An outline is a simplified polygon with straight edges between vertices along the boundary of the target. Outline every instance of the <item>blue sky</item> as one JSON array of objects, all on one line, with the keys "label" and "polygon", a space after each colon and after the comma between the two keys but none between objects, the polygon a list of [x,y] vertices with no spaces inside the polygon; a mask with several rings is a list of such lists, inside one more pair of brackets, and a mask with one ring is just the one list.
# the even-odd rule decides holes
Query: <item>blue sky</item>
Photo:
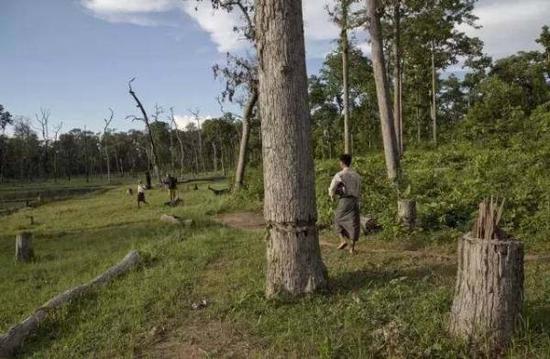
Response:
[{"label": "blue sky", "polygon": [[[116,111],[112,127],[121,130],[141,126],[124,119],[126,115],[138,113],[127,91],[127,81],[136,75],[134,88],[150,111],[156,103],[166,108],[173,106],[183,124],[189,109],[199,108],[204,116],[215,116],[220,113],[216,98],[223,84],[213,78],[211,68],[213,64],[224,60],[226,51],[246,52],[246,43],[235,36],[231,29],[239,20],[236,16],[223,13],[213,13],[206,3],[195,11],[192,1],[173,0],[0,0],[0,101],[11,113],[32,118],[43,106],[51,110],[51,124],[63,122],[63,132],[76,127],[100,131],[110,106]],[[471,34],[479,36],[486,42],[488,54],[498,57],[520,50],[536,47],[533,41],[545,20],[550,18],[550,0],[526,0],[521,2],[510,0],[481,0],[476,10],[483,30],[468,29]],[[317,71],[323,57],[333,46],[337,32],[326,16],[323,4],[334,0],[304,0],[308,69],[310,73]],[[368,46],[359,35],[359,45],[368,52]],[[230,110],[239,111],[236,106]]]}]

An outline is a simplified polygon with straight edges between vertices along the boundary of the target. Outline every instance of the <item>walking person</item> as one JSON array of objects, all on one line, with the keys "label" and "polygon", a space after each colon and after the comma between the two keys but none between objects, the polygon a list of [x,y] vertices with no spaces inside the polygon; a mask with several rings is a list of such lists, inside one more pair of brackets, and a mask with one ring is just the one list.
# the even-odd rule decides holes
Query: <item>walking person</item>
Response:
[{"label": "walking person", "polygon": [[167,174],[167,183],[170,195],[170,202],[174,203],[173,202],[177,199],[177,178],[174,177],[169,174]]},{"label": "walking person", "polygon": [[148,204],[148,202],[146,202],[145,195],[145,186],[143,185],[141,180],[140,180],[137,187],[137,202],[138,208],[141,208],[141,203]]},{"label": "walking person", "polygon": [[351,167],[352,157],[348,154],[342,154],[339,159],[339,163],[341,170],[332,179],[329,189],[329,197],[334,201],[338,196],[338,204],[335,213],[334,223],[335,229],[341,240],[338,249],[343,249],[351,244],[350,253],[355,254],[355,242],[359,239],[360,231],[360,206],[359,204],[361,196],[361,178]]}]

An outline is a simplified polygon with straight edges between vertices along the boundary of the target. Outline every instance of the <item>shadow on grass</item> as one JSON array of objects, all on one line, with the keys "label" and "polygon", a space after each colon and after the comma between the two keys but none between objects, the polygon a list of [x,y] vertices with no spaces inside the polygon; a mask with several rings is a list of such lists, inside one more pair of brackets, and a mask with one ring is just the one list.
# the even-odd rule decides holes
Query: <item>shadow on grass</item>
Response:
[{"label": "shadow on grass", "polygon": [[339,294],[356,291],[366,287],[382,287],[394,280],[400,279],[408,281],[413,281],[417,282],[423,280],[427,280],[436,275],[448,278],[453,278],[456,273],[456,265],[452,264],[435,264],[431,265],[424,265],[409,269],[362,269],[340,274],[330,279],[329,284],[329,288],[331,293]]}]

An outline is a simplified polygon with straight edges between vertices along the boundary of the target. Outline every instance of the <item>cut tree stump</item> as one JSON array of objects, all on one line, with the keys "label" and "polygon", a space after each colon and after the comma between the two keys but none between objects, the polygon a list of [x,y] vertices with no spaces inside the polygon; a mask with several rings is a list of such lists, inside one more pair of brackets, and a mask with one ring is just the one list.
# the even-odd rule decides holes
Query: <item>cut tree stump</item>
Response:
[{"label": "cut tree stump", "polygon": [[180,217],[176,216],[163,214],[160,218],[161,221],[164,222],[172,224],[182,225],[186,227],[188,227],[192,226],[194,220],[190,219],[184,219]]},{"label": "cut tree stump", "polygon": [[123,260],[100,275],[88,283],[75,287],[60,294],[51,299],[40,307],[31,315],[21,322],[10,328],[7,333],[0,335],[0,358],[7,358],[13,356],[15,352],[23,343],[26,338],[39,327],[40,323],[47,317],[50,312],[75,299],[89,292],[98,286],[105,285],[117,277],[129,271],[138,265],[141,261],[141,257],[137,251],[131,251],[125,256]]},{"label": "cut tree stump", "polygon": [[481,341],[489,345],[490,350],[497,356],[507,347],[516,325],[520,318],[523,298],[523,267],[524,255],[522,242],[508,239],[502,240],[473,238],[469,233],[459,240],[458,251],[458,268],[455,292],[455,296],[452,307],[449,327],[451,334],[475,342]]},{"label": "cut tree stump", "polygon": [[399,223],[406,227],[410,229],[414,228],[416,224],[417,211],[416,210],[416,202],[413,200],[398,200],[398,219]]},{"label": "cut tree stump", "polygon": [[22,232],[17,234],[16,238],[15,253],[15,257],[17,262],[29,262],[33,259],[34,255],[32,244],[32,233],[28,232]]},{"label": "cut tree stump", "polygon": [[364,235],[368,235],[379,230],[381,227],[374,218],[374,217],[370,215],[365,215],[367,216],[360,216],[360,223],[361,229]]}]

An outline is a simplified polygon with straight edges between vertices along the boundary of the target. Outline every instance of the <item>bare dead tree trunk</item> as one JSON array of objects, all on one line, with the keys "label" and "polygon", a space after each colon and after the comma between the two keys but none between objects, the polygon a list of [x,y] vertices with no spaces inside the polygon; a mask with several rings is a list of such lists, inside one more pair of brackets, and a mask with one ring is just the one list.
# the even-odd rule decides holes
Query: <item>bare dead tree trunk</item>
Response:
[{"label": "bare dead tree trunk", "polygon": [[396,0],[394,7],[394,42],[394,47],[393,51],[394,57],[394,72],[393,76],[394,84],[394,109],[393,113],[394,117],[394,125],[396,133],[396,139],[397,145],[400,155],[402,155],[402,140],[401,136],[402,132],[401,125],[402,124],[401,117],[402,86],[401,61],[400,26],[400,0]]},{"label": "bare dead tree trunk", "polygon": [[40,108],[40,116],[37,114],[35,114],[36,121],[39,126],[38,130],[41,131],[43,143],[43,147],[41,157],[42,169],[43,173],[46,178],[48,177],[48,162],[49,140],[49,125],[50,109]]},{"label": "bare dead tree trunk", "polygon": [[247,156],[249,139],[250,133],[250,125],[254,108],[258,99],[258,93],[256,88],[251,89],[251,93],[245,108],[242,121],[242,132],[239,151],[238,159],[235,176],[234,190],[237,191],[243,186],[246,167]]},{"label": "bare dead tree trunk", "polygon": [[183,177],[184,173],[185,158],[185,154],[184,143],[179,130],[174,116],[173,108],[174,107],[170,108],[170,116],[172,124],[175,130],[177,140],[179,144],[180,152],[180,176]]},{"label": "bare dead tree trunk", "polygon": [[57,183],[57,179],[59,175],[58,172],[58,146],[56,145],[59,137],[59,133],[63,127],[63,123],[62,122],[57,124],[54,128],[54,148],[53,157],[54,155],[53,161],[54,183]]},{"label": "bare dead tree trunk", "polygon": [[149,118],[141,102],[133,90],[131,84],[136,78],[132,78],[128,83],[129,89],[129,93],[135,101],[143,116],[141,120],[145,123],[147,132],[148,134],[148,138],[150,142],[152,154],[152,160],[155,174],[160,184],[162,182],[160,170],[158,163],[158,157],[155,144],[150,126]]},{"label": "bare dead tree trunk", "polygon": [[266,289],[266,297],[272,297],[282,294],[297,295],[315,291],[327,285],[327,273],[321,257],[316,221],[315,177],[311,144],[311,129],[307,87],[302,9],[302,0],[256,0],[256,29],[259,60],[259,96],[261,116],[265,199],[264,204],[264,213],[268,227]]},{"label": "bare dead tree trunk", "polygon": [[[197,127],[198,149],[198,163],[202,169],[203,173],[204,172],[206,171],[205,166],[205,162],[203,156],[202,140],[202,136],[200,124],[200,111],[197,109],[193,111],[192,110],[188,110],[194,117],[197,122]],[[197,167],[197,172],[201,171],[200,170],[198,164]]]},{"label": "bare dead tree trunk", "polygon": [[432,41],[431,62],[432,77],[431,104],[431,108],[432,130],[432,140],[435,145],[437,145],[437,122],[436,87],[436,79],[437,73],[436,75],[435,60],[435,46]]},{"label": "bare dead tree trunk", "polygon": [[111,184],[110,160],[108,146],[107,137],[105,136],[108,136],[109,126],[114,116],[114,111],[110,108],[109,107],[110,113],[110,118],[108,119],[104,119],[105,124],[103,136],[103,147],[105,155],[106,161],[107,175],[108,179],[108,183]]},{"label": "bare dead tree trunk", "polygon": [[379,11],[377,0],[368,0],[367,6],[369,21],[369,31],[371,36],[373,69],[377,92],[378,105],[379,107],[382,132],[385,156],[388,178],[393,181],[397,179],[399,167],[399,153],[396,140],[396,133],[394,128],[393,115],[390,103],[390,98],[383,51],[383,45]]}]

